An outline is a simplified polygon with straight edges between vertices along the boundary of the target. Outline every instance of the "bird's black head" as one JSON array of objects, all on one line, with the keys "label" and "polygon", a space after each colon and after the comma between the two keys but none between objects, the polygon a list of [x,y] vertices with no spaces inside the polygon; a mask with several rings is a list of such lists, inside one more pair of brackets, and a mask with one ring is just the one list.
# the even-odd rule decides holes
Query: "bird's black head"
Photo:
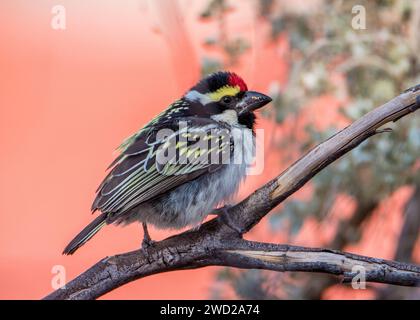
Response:
[{"label": "bird's black head", "polygon": [[188,100],[196,103],[198,113],[210,116],[220,121],[224,121],[224,117],[228,117],[231,122],[233,117],[241,124],[253,129],[255,122],[255,116],[254,111],[262,107],[271,101],[271,98],[261,93],[253,91],[249,91],[247,86],[243,79],[234,73],[230,72],[218,72],[207,76],[200,81],[185,94],[184,98]]}]

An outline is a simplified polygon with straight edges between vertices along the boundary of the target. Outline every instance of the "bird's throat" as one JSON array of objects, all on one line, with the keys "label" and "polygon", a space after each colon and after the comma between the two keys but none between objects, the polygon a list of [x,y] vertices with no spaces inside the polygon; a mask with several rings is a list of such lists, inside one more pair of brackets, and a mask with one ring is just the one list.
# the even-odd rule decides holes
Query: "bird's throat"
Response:
[{"label": "bird's throat", "polygon": [[255,123],[256,121],[256,117],[255,113],[251,112],[248,112],[243,114],[238,117],[238,123],[252,130],[254,130]]}]

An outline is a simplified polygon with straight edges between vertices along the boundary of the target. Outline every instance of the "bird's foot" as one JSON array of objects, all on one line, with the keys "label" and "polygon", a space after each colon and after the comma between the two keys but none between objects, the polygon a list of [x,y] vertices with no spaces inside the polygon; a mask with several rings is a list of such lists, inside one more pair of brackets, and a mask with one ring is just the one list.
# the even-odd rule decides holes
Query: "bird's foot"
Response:
[{"label": "bird's foot", "polygon": [[141,248],[143,249],[141,250],[146,250],[155,245],[156,241],[149,239],[151,238],[147,239],[144,238],[142,242]]},{"label": "bird's foot", "polygon": [[237,226],[237,224],[232,219],[229,213],[229,209],[230,209],[234,206],[230,205],[226,205],[213,211],[212,214],[218,216],[217,218],[224,224],[241,235],[247,231],[242,228],[242,227]]},{"label": "bird's foot", "polygon": [[149,249],[153,247],[156,241],[143,239],[141,247],[141,250],[144,255],[149,262],[150,264],[150,254]]},{"label": "bird's foot", "polygon": [[142,223],[144,234],[144,236],[142,242],[141,249],[146,256],[150,255],[149,254],[148,249],[149,249],[155,245],[153,244],[157,243],[153,240],[152,240],[148,231],[147,225],[146,223]]}]

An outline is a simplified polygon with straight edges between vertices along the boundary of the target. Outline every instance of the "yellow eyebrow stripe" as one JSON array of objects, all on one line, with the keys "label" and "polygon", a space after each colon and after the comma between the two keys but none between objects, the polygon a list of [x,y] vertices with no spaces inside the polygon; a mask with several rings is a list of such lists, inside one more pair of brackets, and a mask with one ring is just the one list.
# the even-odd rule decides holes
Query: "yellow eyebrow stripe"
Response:
[{"label": "yellow eyebrow stripe", "polygon": [[206,94],[214,101],[219,101],[222,97],[227,96],[234,96],[240,92],[240,90],[239,86],[225,86],[220,88],[216,91],[211,93]]}]

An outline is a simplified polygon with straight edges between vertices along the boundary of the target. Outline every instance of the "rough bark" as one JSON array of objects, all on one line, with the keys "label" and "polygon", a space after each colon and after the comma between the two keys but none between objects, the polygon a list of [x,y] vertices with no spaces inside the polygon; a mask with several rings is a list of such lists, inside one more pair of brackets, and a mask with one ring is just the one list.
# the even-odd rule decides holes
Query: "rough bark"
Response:
[{"label": "rough bark", "polygon": [[229,221],[234,222],[236,231],[226,225],[218,217],[202,225],[199,230],[190,230],[159,242],[149,249],[147,257],[140,250],[105,258],[66,285],[47,296],[46,299],[94,299],[126,283],[154,274],[176,270],[198,268],[212,265],[285,271],[321,272],[341,276],[346,283],[357,274],[355,266],[362,267],[366,274],[366,281],[385,283],[404,286],[420,286],[420,266],[368,257],[321,248],[309,248],[253,242],[242,239],[242,234],[250,230],[272,209],[299,189],[317,173],[344,154],[375,134],[390,131],[379,129],[386,123],[397,120],[417,110],[420,106],[420,85],[417,85],[367,114],[314,148],[274,179],[253,193],[243,201],[228,210]]}]

